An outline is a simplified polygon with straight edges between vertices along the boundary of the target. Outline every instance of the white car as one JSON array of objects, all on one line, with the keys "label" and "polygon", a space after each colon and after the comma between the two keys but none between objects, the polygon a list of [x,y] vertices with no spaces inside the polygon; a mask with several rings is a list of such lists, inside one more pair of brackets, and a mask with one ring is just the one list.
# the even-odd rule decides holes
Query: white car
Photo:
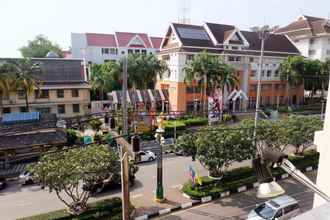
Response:
[{"label": "white car", "polygon": [[23,173],[19,175],[19,183],[23,185],[33,184],[34,182],[32,176],[33,178],[33,174],[32,174],[28,171],[24,171]]},{"label": "white car", "polygon": [[247,220],[288,220],[300,214],[300,209],[297,200],[287,195],[285,195],[269,200],[259,205],[253,210],[249,213]]},{"label": "white car", "polygon": [[156,155],[153,152],[149,151],[141,151],[137,153],[136,156],[137,160],[135,161],[140,162],[154,161],[156,159]]}]

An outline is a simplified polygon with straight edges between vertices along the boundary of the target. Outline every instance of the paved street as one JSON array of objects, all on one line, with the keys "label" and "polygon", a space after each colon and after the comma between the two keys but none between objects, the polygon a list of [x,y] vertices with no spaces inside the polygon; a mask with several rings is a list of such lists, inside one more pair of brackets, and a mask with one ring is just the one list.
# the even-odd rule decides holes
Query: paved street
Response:
[{"label": "paved street", "polygon": [[[178,212],[174,213],[170,215],[158,218],[164,220],[192,220],[190,219],[199,220],[241,220],[246,219],[247,215],[250,210],[254,208],[256,204],[260,203],[265,200],[257,199],[256,196],[256,190],[252,190],[244,193],[237,194],[227,198],[217,200],[213,202],[204,204],[199,206]],[[287,194],[290,195],[298,200],[302,211],[307,211],[312,208],[313,200],[313,193],[303,185],[297,183],[291,179],[289,179],[280,182],[281,186],[285,189]],[[315,181],[316,176],[316,172],[309,174],[310,178]]]}]

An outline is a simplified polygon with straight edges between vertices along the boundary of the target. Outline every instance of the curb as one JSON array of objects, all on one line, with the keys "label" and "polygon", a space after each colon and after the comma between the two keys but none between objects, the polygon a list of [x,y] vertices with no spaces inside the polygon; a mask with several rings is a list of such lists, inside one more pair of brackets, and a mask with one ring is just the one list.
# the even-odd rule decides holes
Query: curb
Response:
[{"label": "curb", "polygon": [[[199,199],[193,198],[188,195],[184,193],[182,193],[183,196],[192,200],[191,202],[184,203],[180,205],[170,208],[162,209],[156,212],[144,215],[137,217],[135,217],[135,220],[145,220],[157,217],[181,210],[187,209],[195,206],[210,202],[213,200],[230,196],[230,195],[247,191],[247,190],[255,188],[259,186],[259,182],[254,182],[256,183],[241,186],[236,189],[228,191],[222,192],[220,194],[213,196],[209,196],[203,197]],[[290,176],[289,175],[285,173],[277,176],[273,176],[277,179],[275,180],[281,180],[286,179]],[[312,171],[317,170],[317,167],[313,167],[312,166],[305,168],[304,172],[308,172]]]}]

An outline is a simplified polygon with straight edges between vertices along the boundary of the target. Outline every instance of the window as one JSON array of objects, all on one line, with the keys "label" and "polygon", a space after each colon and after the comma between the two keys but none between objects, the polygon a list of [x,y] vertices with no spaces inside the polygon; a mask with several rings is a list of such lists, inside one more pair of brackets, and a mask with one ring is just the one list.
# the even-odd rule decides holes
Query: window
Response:
[{"label": "window", "polygon": [[59,105],[57,106],[58,114],[65,114],[65,105]]},{"label": "window", "polygon": [[272,70],[271,72],[271,70],[267,70],[267,77],[271,77]]},{"label": "window", "polygon": [[233,50],[237,50],[240,49],[236,46],[232,46],[231,50],[232,49]]},{"label": "window", "polygon": [[124,55],[125,55],[125,51],[122,51],[121,54]]},{"label": "window", "polygon": [[22,107],[20,107],[20,112],[28,112],[28,110],[26,106]]},{"label": "window", "polygon": [[17,95],[18,93],[18,99],[25,99],[25,91],[23,90],[18,90]]},{"label": "window", "polygon": [[315,43],[315,39],[310,39],[310,44],[314,44]]},{"label": "window", "polygon": [[139,49],[135,49],[135,53],[140,53],[140,50]]},{"label": "window", "polygon": [[101,50],[102,54],[109,54],[109,48],[102,48]]},{"label": "window", "polygon": [[280,218],[282,215],[282,209],[281,209],[277,211],[274,217],[275,218]]},{"label": "window", "polygon": [[278,77],[279,75],[279,70],[275,70],[274,73],[274,77]]},{"label": "window", "polygon": [[71,90],[72,96],[73,97],[79,97],[79,90],[77,89],[73,89]]},{"label": "window", "polygon": [[316,54],[316,50],[309,50],[308,53],[310,55],[315,55]]},{"label": "window", "polygon": [[64,90],[63,89],[59,89],[58,91],[57,89],[57,98],[64,98]]},{"label": "window", "polygon": [[48,114],[51,112],[50,108],[44,107],[46,108],[37,108],[36,111],[41,113]]},{"label": "window", "polygon": [[128,54],[133,54],[133,50],[132,49],[128,49]]},{"label": "window", "polygon": [[2,112],[5,114],[6,113],[10,113],[11,112],[11,108],[7,107],[4,107]]},{"label": "window", "polygon": [[252,70],[251,75],[251,77],[256,77],[257,73],[257,71],[256,70]]},{"label": "window", "polygon": [[79,113],[80,111],[80,105],[78,104],[73,104],[72,107],[73,109],[73,113]]},{"label": "window", "polygon": [[241,61],[241,57],[229,56],[228,59],[228,61],[233,62],[237,62]]},{"label": "window", "polygon": [[254,58],[252,57],[250,57],[249,60],[249,62],[252,62],[250,63],[254,62]]},{"label": "window", "polygon": [[299,208],[299,205],[297,204],[292,204],[294,205],[290,205],[286,207],[283,209],[285,215],[286,214],[287,214]]},{"label": "window", "polygon": [[49,90],[38,90],[40,91],[36,90],[35,93],[36,98],[44,99],[49,98]]},{"label": "window", "polygon": [[118,49],[116,48],[110,48],[110,54],[116,55],[117,53],[118,55]]},{"label": "window", "polygon": [[265,70],[262,70],[261,75],[263,78],[265,75]]},{"label": "window", "polygon": [[145,50],[141,50],[141,53],[145,55],[147,54],[147,51]]}]

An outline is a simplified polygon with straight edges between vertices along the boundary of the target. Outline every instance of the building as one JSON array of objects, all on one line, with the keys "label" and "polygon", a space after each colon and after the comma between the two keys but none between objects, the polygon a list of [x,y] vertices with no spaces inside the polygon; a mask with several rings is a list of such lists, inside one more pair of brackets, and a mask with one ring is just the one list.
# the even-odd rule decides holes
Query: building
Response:
[{"label": "building", "polygon": [[[30,111],[35,111],[43,113],[54,113],[59,117],[72,117],[78,115],[83,115],[90,112],[90,86],[87,81],[82,60],[76,59],[44,58],[31,59],[32,61],[39,64],[41,71],[34,73],[35,79],[39,81],[39,89],[35,88],[35,92],[28,96]],[[9,96],[2,96],[2,112],[0,112],[0,118],[3,113],[22,112],[28,111],[26,108],[25,93],[22,89],[15,92],[10,92]],[[4,62],[10,59],[0,59],[0,62]]]},{"label": "building", "polygon": [[[229,109],[244,110],[250,107],[254,109],[256,100],[257,76],[261,43],[257,33],[248,31],[242,31],[237,27],[230,25],[206,23],[203,26],[172,23],[169,27],[160,47],[159,58],[166,61],[170,70],[168,75],[159,80],[156,86],[161,89],[168,89],[171,111],[191,111],[196,105],[200,105],[201,101],[200,88],[192,88],[188,86],[184,82],[185,77],[184,68],[194,55],[204,51],[219,57],[236,68],[239,74],[239,84],[235,90],[223,95],[226,103]],[[290,91],[286,90],[286,83],[280,80],[278,68],[283,59],[291,55],[300,55],[299,51],[285,35],[271,34],[268,38],[265,44],[265,56],[262,74],[262,82],[261,105],[264,106],[271,105],[278,106],[285,103],[290,94],[293,105],[302,102],[304,91],[303,86],[293,88],[292,86]]]},{"label": "building", "polygon": [[330,23],[329,19],[327,19],[302,15],[296,20],[284,27],[282,27],[276,30],[276,33],[283,34],[287,35],[299,50],[303,56],[324,61],[325,59],[330,58]]},{"label": "building", "polygon": [[160,45],[162,38],[156,37],[151,37],[145,33],[116,32],[113,34],[85,33],[71,33],[71,47],[72,57],[75,58],[84,59],[88,62],[99,64],[109,61],[118,61],[124,55],[133,53],[150,54],[154,54],[159,51]]}]

